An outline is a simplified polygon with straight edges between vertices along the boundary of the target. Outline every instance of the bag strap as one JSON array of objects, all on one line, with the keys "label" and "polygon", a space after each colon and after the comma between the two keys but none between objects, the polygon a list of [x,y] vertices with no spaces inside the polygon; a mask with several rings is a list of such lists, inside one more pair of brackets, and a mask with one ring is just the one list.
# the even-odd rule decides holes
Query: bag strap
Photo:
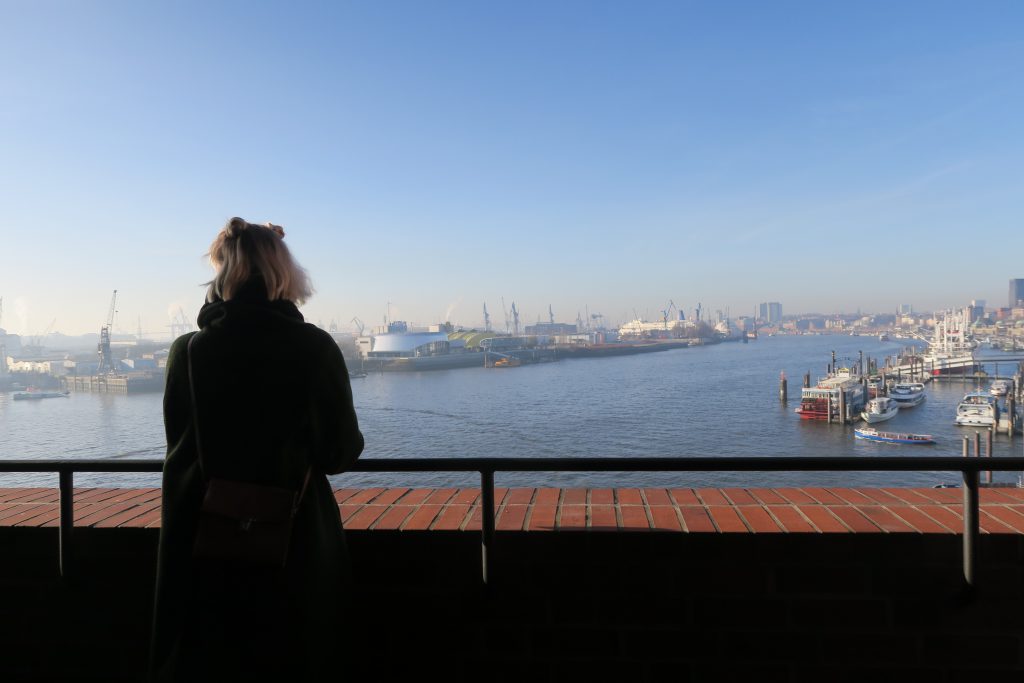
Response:
[{"label": "bag strap", "polygon": [[[197,460],[202,478],[208,483],[209,479],[206,474],[199,426],[197,402],[193,370],[192,355],[192,346],[195,339],[201,333],[197,332],[189,338],[186,351],[191,410],[197,455]],[[292,510],[292,517],[296,514],[307,490],[311,477],[312,465],[309,465],[306,470],[302,487],[296,495]]]}]

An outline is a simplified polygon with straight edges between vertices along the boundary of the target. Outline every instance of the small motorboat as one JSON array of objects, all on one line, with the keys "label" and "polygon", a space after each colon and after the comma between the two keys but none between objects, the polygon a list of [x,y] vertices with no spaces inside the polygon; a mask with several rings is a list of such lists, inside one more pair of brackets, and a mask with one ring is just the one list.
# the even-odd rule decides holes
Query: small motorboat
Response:
[{"label": "small motorboat", "polygon": [[925,396],[925,388],[922,383],[910,382],[897,382],[892,388],[889,394],[890,398],[898,403],[900,408],[906,408],[916,406],[924,400]]},{"label": "small motorboat", "polygon": [[861,418],[866,422],[872,424],[890,419],[898,413],[900,407],[898,403],[892,399],[887,397],[880,397],[869,400],[864,410],[861,414]]},{"label": "small motorboat", "polygon": [[1009,382],[1005,380],[996,380],[992,382],[989,390],[992,396],[998,397],[1008,395],[1010,388]]},{"label": "small motorboat", "polygon": [[912,434],[881,432],[873,428],[857,428],[855,431],[855,438],[878,442],[902,444],[915,445],[923,445],[934,444],[936,440],[930,435]]},{"label": "small motorboat", "polygon": [[988,393],[978,392],[973,392],[964,396],[958,406],[955,421],[958,426],[974,426],[991,427],[997,425],[997,398]]}]

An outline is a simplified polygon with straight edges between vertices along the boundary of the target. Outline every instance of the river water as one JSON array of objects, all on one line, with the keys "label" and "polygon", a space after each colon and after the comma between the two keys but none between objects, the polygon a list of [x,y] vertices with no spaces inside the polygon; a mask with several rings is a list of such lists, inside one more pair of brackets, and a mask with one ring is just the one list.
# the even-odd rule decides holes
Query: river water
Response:
[{"label": "river water", "polygon": [[[925,403],[901,412],[883,426],[884,430],[933,434],[939,442],[933,446],[898,446],[854,440],[853,427],[800,420],[797,415],[802,374],[824,375],[833,349],[839,358],[856,359],[859,350],[876,359],[897,353],[902,342],[880,342],[872,337],[827,336],[765,337],[749,344],[732,343],[613,358],[579,359],[505,369],[472,368],[430,372],[374,374],[352,382],[357,411],[367,444],[364,456],[377,458],[494,456],[579,457],[786,455],[960,455],[962,437],[975,432],[952,424],[957,402],[974,385],[955,382],[929,384]],[[67,399],[12,402],[10,394],[0,393],[0,458],[161,458],[165,452],[160,395],[73,394]],[[958,481],[956,473],[719,473],[497,473],[498,485],[605,486],[645,485],[662,486],[910,485],[924,486]],[[475,485],[477,476],[448,473],[412,474],[350,473],[332,478],[337,486],[396,485]],[[159,475],[78,474],[76,485],[158,485]],[[55,486],[55,474],[0,474],[0,486]],[[994,455],[1021,455],[1024,439],[996,436]],[[790,402],[783,407],[778,400],[779,371],[790,377]],[[1017,473],[996,474],[996,481],[1018,481]]]}]

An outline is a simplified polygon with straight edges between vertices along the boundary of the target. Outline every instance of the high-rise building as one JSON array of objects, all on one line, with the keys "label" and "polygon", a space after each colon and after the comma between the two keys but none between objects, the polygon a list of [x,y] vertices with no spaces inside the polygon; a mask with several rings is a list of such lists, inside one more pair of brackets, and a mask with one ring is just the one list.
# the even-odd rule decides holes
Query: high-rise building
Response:
[{"label": "high-rise building", "polygon": [[898,311],[900,315],[911,315],[913,312],[913,306],[910,304],[900,304]]},{"label": "high-rise building", "polygon": [[1009,282],[1009,300],[1008,307],[1013,308],[1022,305],[1020,302],[1024,301],[1024,279],[1011,279]]},{"label": "high-rise building", "polygon": [[759,305],[759,317],[760,319],[769,323],[776,323],[781,322],[782,316],[782,305],[777,302],[764,302]]}]

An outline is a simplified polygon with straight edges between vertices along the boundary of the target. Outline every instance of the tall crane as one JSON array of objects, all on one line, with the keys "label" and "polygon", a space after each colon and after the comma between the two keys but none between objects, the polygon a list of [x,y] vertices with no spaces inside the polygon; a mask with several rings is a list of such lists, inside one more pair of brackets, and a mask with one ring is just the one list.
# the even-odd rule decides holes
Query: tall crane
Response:
[{"label": "tall crane", "polygon": [[553,325],[555,321],[551,304],[549,302],[549,322]]},{"label": "tall crane", "polygon": [[100,340],[98,347],[99,364],[97,370],[97,374],[106,374],[114,372],[113,362],[111,348],[111,339],[112,327],[116,310],[116,304],[117,290],[113,290],[113,293],[106,321],[100,332]]},{"label": "tall crane", "polygon": [[669,328],[669,317],[674,309],[678,310],[674,302],[670,299],[668,307],[662,311],[663,323],[666,330]]},{"label": "tall crane", "polygon": [[519,336],[520,332],[520,315],[518,310],[514,301],[513,301],[511,305],[511,310],[513,318],[514,336]]},{"label": "tall crane", "polygon": [[501,297],[502,307],[504,316],[505,328],[505,333],[508,334],[510,333],[510,320],[508,311],[505,305],[504,299],[505,298]]},{"label": "tall crane", "polygon": [[359,336],[364,336],[365,325],[358,317],[354,317],[351,322],[355,323],[359,331]]},{"label": "tall crane", "polygon": [[486,302],[484,302],[483,307],[484,323],[485,331],[491,331],[491,325],[490,316],[487,309]]}]

